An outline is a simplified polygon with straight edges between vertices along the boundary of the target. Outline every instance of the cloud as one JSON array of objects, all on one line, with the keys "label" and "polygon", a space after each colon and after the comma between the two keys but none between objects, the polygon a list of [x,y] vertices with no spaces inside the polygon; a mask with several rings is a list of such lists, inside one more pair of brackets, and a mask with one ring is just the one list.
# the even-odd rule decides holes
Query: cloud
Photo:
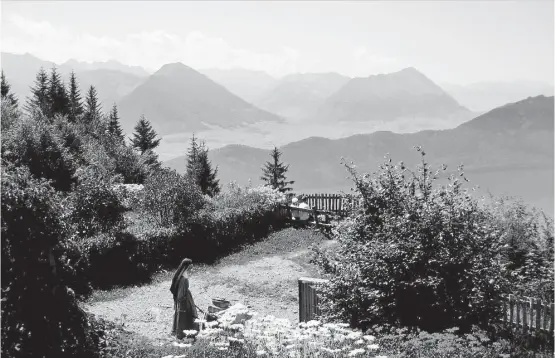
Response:
[{"label": "cloud", "polygon": [[13,13],[3,25],[2,38],[3,50],[7,52],[22,53],[29,52],[41,58],[59,63],[72,59],[90,62],[114,59],[129,65],[139,65],[151,70],[156,70],[164,64],[172,62],[182,62],[196,69],[209,68],[220,68],[224,69],[236,67],[265,71],[275,76],[280,76],[296,71],[303,66],[303,58],[299,51],[286,47],[279,49],[272,53],[264,53],[242,48],[235,48],[221,38],[207,36],[199,31],[193,31],[184,36],[160,30],[128,34],[120,37],[99,36],[84,32],[77,33],[66,27],[54,25],[48,22],[31,19]]}]

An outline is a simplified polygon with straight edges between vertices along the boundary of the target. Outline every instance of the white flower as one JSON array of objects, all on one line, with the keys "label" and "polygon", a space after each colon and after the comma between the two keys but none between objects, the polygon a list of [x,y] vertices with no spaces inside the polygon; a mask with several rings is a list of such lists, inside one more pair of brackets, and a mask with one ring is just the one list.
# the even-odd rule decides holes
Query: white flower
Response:
[{"label": "white flower", "polygon": [[266,353],[266,351],[264,350],[257,350],[256,353],[257,356],[265,355]]},{"label": "white flower", "polygon": [[380,347],[376,344],[370,344],[372,345],[368,345],[367,348],[371,350],[376,350]]},{"label": "white flower", "polygon": [[375,339],[376,338],[372,335],[366,335],[362,337],[367,341],[374,341]]},{"label": "white flower", "polygon": [[355,356],[356,356],[365,352],[365,350],[360,348],[352,350],[349,354],[350,357]]}]

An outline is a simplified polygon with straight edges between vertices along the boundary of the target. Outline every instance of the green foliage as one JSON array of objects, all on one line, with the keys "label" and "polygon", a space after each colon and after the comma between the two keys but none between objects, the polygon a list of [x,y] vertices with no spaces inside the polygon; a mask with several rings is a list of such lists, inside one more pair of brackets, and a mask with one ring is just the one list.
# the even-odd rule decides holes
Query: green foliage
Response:
[{"label": "green foliage", "polygon": [[200,188],[203,194],[213,197],[220,192],[219,180],[216,179],[217,173],[217,168],[213,171],[212,165],[208,158],[208,149],[203,141],[199,144],[193,134],[190,148],[188,149],[187,162],[187,174]]},{"label": "green foliage", "polygon": [[179,226],[184,226],[190,216],[205,205],[205,199],[197,186],[187,177],[181,175],[176,172],[165,169],[161,170],[148,177],[144,184],[144,188],[141,193],[140,198],[139,207],[143,212],[147,213],[149,218],[162,227]]},{"label": "green foliage", "polygon": [[484,329],[493,328],[501,315],[501,295],[506,294],[508,286],[502,261],[500,235],[490,213],[479,206],[462,187],[457,177],[451,175],[447,186],[435,189],[431,185],[441,171],[433,173],[423,158],[416,174],[409,172],[402,163],[396,166],[387,160],[376,175],[358,176],[354,169],[348,166],[354,179],[358,196],[365,204],[334,229],[334,237],[340,242],[336,254],[320,254],[315,260],[333,277],[324,292],[324,309],[326,317],[350,322],[353,326],[366,327],[376,324],[388,324],[419,328],[433,332],[456,326],[467,333],[474,324]]},{"label": "green foliage", "polygon": [[59,132],[53,127],[43,121],[23,118],[5,133],[3,133],[2,152],[4,160],[13,163],[17,166],[26,166],[34,176],[51,180],[55,189],[59,190],[68,191],[75,182],[76,166]]},{"label": "green foliage", "polygon": [[57,114],[64,116],[70,114],[70,100],[67,93],[65,86],[62,82],[61,78],[55,67],[52,67],[47,94],[48,104],[48,110],[47,117],[52,118]]},{"label": "green foliage", "polygon": [[69,92],[69,110],[68,121],[72,123],[77,123],[83,114],[84,112],[80,91],[78,86],[77,79],[73,70],[70,77]]},{"label": "green foliage", "polygon": [[134,129],[133,137],[131,141],[132,147],[138,149],[142,155],[146,151],[155,149],[159,144],[161,140],[159,137],[157,140],[157,134],[152,127],[149,121],[142,115]]},{"label": "green foliage", "polygon": [[287,181],[286,175],[285,175],[288,170],[289,166],[279,161],[282,154],[275,146],[271,153],[272,161],[267,161],[263,170],[263,176],[260,178],[265,181],[267,185],[282,192],[287,192],[293,189],[287,186],[294,184],[294,181]]},{"label": "green foliage", "polygon": [[48,76],[45,70],[41,66],[41,68],[37,74],[34,85],[31,88],[31,97],[28,98],[25,108],[28,114],[36,116],[36,112],[43,115],[47,115],[49,112],[49,107],[50,107],[48,95]]},{"label": "green foliage", "polygon": [[9,91],[11,87],[5,77],[3,70],[1,72],[0,89],[0,93],[2,102],[7,101],[13,106],[17,106],[18,104],[17,98],[16,98],[14,94]]},{"label": "green foliage", "polygon": [[91,85],[87,93],[85,100],[84,112],[83,119],[84,123],[89,124],[93,124],[93,123],[102,121],[101,105],[98,99],[97,91],[96,91],[95,87]]},{"label": "green foliage", "polygon": [[109,119],[108,128],[108,132],[113,136],[118,139],[123,143],[124,143],[124,136],[123,131],[120,124],[119,119],[117,108],[116,104],[114,104],[110,112]]},{"label": "green foliage", "polygon": [[63,219],[63,211],[57,195],[47,182],[34,179],[26,169],[9,166],[2,168],[2,261],[2,352],[4,356],[15,357],[44,356],[51,357],[95,357],[96,344],[88,327],[87,316],[78,306],[73,293],[62,280],[68,264],[62,259],[67,232]]},{"label": "green foliage", "polygon": [[503,257],[510,275],[511,293],[526,297],[535,297],[550,302],[554,302],[554,269],[553,265],[554,259],[554,247],[553,220],[542,213],[528,207],[524,203],[507,198],[500,198],[494,202],[492,207],[501,236],[502,243],[504,244]]},{"label": "green foliage", "polygon": [[70,219],[74,229],[79,237],[89,237],[101,233],[112,233],[120,231],[124,226],[124,215],[125,209],[111,183],[100,180],[94,177],[85,177],[83,181],[79,183],[75,191],[70,194],[71,210]]}]

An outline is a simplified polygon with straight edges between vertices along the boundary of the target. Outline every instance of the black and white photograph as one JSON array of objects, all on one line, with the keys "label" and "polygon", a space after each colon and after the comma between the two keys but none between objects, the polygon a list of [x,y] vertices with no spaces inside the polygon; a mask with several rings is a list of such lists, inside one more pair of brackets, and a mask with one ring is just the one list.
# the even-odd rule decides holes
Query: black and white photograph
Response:
[{"label": "black and white photograph", "polygon": [[0,0],[1,134],[1,356],[8,358],[541,358],[554,357],[555,289],[555,147],[555,0],[502,0],[218,1]]}]

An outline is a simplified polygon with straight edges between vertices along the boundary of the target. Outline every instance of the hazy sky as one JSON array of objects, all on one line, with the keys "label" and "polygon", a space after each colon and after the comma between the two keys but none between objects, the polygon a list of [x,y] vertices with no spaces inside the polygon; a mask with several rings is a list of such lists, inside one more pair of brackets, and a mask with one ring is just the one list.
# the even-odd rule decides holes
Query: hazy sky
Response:
[{"label": "hazy sky", "polygon": [[525,79],[554,83],[554,0],[489,1],[463,1],[315,2],[278,2],[262,1],[256,2],[126,1],[62,2],[1,1],[1,50],[7,52],[22,53],[29,52],[43,59],[60,63],[72,58],[83,61],[103,61],[114,59],[126,64],[139,65],[153,71],[165,63],[180,61],[196,69],[216,67],[221,68],[240,67],[265,71],[277,77],[294,72],[337,72],[351,76],[364,76],[395,71],[408,66],[415,67],[437,82],[468,83],[479,81]]}]

